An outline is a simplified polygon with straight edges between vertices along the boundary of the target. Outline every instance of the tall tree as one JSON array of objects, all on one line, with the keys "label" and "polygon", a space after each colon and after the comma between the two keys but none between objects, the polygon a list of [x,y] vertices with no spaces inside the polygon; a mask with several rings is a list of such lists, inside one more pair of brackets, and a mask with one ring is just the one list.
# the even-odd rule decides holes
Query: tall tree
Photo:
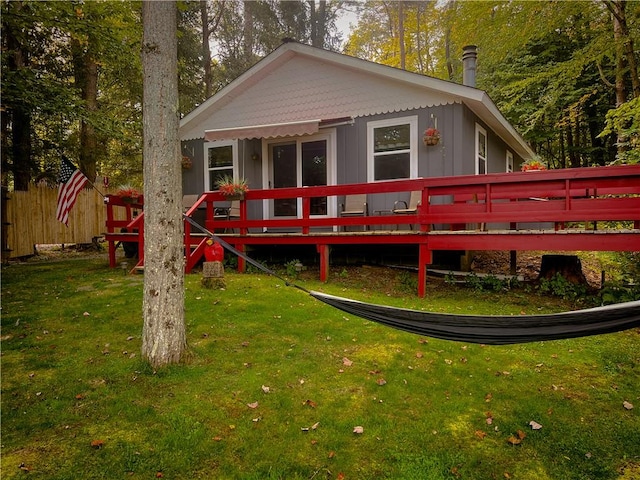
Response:
[{"label": "tall tree", "polygon": [[178,134],[179,119],[178,108],[177,51],[177,10],[175,1],[156,2],[151,0],[144,0],[142,6],[143,32],[142,58],[144,91],[143,96],[143,138],[145,212],[144,226],[145,236],[144,258],[145,262],[143,305],[144,325],[143,329],[142,350],[143,357],[155,368],[182,361],[187,347],[184,320],[184,269],[180,150]]}]

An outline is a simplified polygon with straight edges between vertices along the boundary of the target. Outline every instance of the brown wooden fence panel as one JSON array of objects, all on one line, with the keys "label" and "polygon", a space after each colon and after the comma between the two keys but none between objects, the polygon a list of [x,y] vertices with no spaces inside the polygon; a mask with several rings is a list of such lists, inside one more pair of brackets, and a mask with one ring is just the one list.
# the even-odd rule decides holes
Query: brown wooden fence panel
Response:
[{"label": "brown wooden fence panel", "polygon": [[[2,226],[7,229],[7,243],[4,258],[12,258],[30,255],[34,253],[34,245],[41,244],[80,244],[91,243],[95,237],[101,236],[105,232],[106,210],[102,196],[93,188],[84,190],[79,194],[76,202],[69,215],[68,227],[58,221],[55,216],[56,210],[58,189],[44,186],[31,185],[28,191],[12,191],[7,193],[6,208],[6,224]],[[101,184],[101,179],[97,179],[97,184]],[[113,193],[104,189],[103,193]]]}]

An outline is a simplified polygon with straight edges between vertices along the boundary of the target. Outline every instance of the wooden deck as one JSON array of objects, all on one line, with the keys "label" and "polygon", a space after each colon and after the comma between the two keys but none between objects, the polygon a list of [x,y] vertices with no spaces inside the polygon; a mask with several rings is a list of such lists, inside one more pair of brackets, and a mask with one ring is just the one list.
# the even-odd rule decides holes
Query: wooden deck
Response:
[{"label": "wooden deck", "polygon": [[[241,252],[251,245],[314,245],[318,253],[322,280],[328,280],[331,247],[338,245],[409,245],[418,248],[419,296],[425,293],[426,269],[432,262],[432,252],[438,250],[505,250],[514,251],[537,250],[572,251],[640,251],[640,165],[581,169],[573,169],[474,176],[444,177],[319,187],[293,188],[249,191],[241,202],[237,219],[221,219],[215,216],[216,209],[229,204],[220,192],[205,192],[185,214],[191,217],[204,210],[204,228],[222,237]],[[405,195],[413,191],[421,191],[422,203],[414,214],[396,215],[387,209],[369,217],[311,216],[311,199],[321,197],[340,202],[345,195],[364,194],[369,198],[379,195]],[[139,265],[143,263],[143,201],[133,205],[125,204],[118,197],[109,197],[107,204],[107,238],[111,266],[115,266],[115,247],[118,241],[137,241],[141,253]],[[300,215],[296,218],[250,218],[248,206],[255,201],[261,207],[276,199],[297,199]],[[186,272],[190,271],[202,258],[206,237],[185,220]],[[114,220],[113,208],[126,208],[127,221]],[[239,270],[245,270],[244,260],[239,259]],[[120,233],[123,228],[136,233]]]}]

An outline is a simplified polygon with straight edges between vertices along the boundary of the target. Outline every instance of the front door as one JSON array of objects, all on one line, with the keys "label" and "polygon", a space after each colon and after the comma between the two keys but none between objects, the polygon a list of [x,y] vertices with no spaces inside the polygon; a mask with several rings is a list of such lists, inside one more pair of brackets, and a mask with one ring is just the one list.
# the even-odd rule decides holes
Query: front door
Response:
[{"label": "front door", "polygon": [[[277,188],[315,186],[324,186],[335,182],[331,182],[331,135],[326,134],[287,140],[281,140],[268,143],[269,169],[269,188]],[[301,217],[302,213],[301,199],[293,198],[274,199],[269,210],[270,217]],[[330,214],[327,196],[311,198],[311,216],[325,216]]]}]

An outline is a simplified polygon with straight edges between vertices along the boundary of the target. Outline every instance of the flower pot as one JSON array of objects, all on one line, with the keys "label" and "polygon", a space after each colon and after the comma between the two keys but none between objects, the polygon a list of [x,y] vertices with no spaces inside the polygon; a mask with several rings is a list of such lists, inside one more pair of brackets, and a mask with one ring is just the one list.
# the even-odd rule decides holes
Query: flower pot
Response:
[{"label": "flower pot", "polygon": [[239,194],[226,195],[225,198],[226,200],[233,201],[238,200],[242,200],[244,199],[244,195],[243,193],[239,193]]},{"label": "flower pot", "polygon": [[426,136],[426,134],[423,138],[423,141],[426,146],[433,146],[438,144],[441,137],[437,136]]},{"label": "flower pot", "polygon": [[139,201],[139,197],[121,196],[123,197],[120,197],[123,202],[123,203],[130,204],[138,203]]}]

